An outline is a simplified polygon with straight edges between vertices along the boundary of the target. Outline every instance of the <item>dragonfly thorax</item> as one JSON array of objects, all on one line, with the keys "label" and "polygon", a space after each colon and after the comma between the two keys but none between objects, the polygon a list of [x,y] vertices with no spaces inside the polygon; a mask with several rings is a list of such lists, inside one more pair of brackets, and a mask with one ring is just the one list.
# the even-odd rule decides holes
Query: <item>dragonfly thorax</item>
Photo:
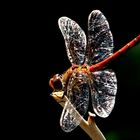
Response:
[{"label": "dragonfly thorax", "polygon": [[86,74],[89,74],[90,73],[89,68],[90,67],[86,64],[82,64],[84,65],[72,65],[72,70],[78,72],[82,72]]}]

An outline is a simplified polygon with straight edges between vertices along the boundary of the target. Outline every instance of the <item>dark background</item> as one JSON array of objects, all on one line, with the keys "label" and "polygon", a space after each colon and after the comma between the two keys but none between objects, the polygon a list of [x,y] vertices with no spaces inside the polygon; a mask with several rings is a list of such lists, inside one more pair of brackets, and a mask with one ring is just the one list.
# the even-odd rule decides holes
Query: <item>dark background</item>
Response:
[{"label": "dark background", "polygon": [[[62,110],[61,106],[55,102],[49,94],[53,91],[49,86],[49,80],[55,73],[62,73],[71,66],[66,54],[64,41],[61,33],[58,27],[58,19],[62,16],[66,16],[76,21],[87,34],[87,22],[88,16],[92,10],[98,9],[102,11],[108,20],[114,39],[114,52],[130,41],[140,33],[139,6],[138,2],[136,0],[132,0],[122,3],[122,1],[115,0],[92,0],[80,1],[72,0],[70,1],[56,1],[25,3],[20,3],[13,9],[14,13],[12,14],[9,13],[12,17],[16,35],[16,40],[14,37],[15,45],[19,47],[16,49],[16,71],[18,74],[16,90],[20,96],[16,96],[16,100],[17,102],[14,117],[16,123],[12,123],[17,127],[11,135],[15,138],[29,138],[31,139],[36,138],[40,140],[43,139],[76,139],[84,140],[89,138],[79,126],[72,133],[66,133],[62,131],[59,125],[59,121]],[[95,119],[97,125],[108,140],[120,140],[137,139],[138,134],[140,129],[139,124],[139,105],[140,67],[140,45],[139,45],[124,54],[110,64],[116,73],[118,82],[118,90],[114,109],[109,117],[104,119],[97,117]],[[12,126],[9,128],[13,129]]]}]

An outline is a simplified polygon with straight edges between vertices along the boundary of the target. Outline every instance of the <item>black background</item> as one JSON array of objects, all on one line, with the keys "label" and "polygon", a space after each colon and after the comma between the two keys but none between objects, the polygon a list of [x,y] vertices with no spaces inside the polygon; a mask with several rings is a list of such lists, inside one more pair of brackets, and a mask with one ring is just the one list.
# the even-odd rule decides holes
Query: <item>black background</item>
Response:
[{"label": "black background", "polygon": [[[62,110],[61,106],[55,102],[49,94],[53,91],[49,86],[49,80],[55,73],[61,73],[71,66],[66,54],[64,41],[61,33],[58,27],[58,19],[62,16],[66,16],[76,21],[87,34],[87,22],[88,16],[92,10],[98,9],[102,11],[108,20],[114,39],[114,51],[115,51],[122,47],[140,33],[139,6],[138,2],[136,0],[132,0],[122,3],[122,1],[118,1],[106,0],[107,1],[95,0],[77,1],[72,0],[70,1],[57,1],[21,3],[13,9],[14,13],[9,13],[12,17],[12,24],[14,24],[12,31],[15,31],[16,37],[13,41],[18,48],[14,47],[16,52],[15,60],[17,79],[17,85],[13,87],[13,91],[16,86],[16,92],[18,92],[18,96],[16,96],[16,105],[15,114],[13,114],[15,123],[12,122],[16,128],[12,133],[11,136],[15,138],[29,138],[31,139],[36,138],[40,140],[43,139],[74,139],[78,138],[81,140],[90,139],[80,127],[77,127],[72,133],[66,133],[62,131],[59,125],[59,121]],[[140,70],[140,50],[136,47],[118,58],[110,65],[116,73],[118,81],[118,90],[114,109],[109,117],[104,119],[96,116],[95,120],[98,126],[105,136],[109,139],[114,136],[116,136],[116,140],[137,138],[139,130],[139,102]],[[12,126],[9,128],[13,129]]]}]

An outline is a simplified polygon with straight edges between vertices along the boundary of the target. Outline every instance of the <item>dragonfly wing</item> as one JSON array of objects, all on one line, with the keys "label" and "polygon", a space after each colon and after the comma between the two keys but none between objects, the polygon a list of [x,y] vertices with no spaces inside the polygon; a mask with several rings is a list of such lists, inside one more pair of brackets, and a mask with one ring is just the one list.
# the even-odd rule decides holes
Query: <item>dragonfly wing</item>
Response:
[{"label": "dragonfly wing", "polygon": [[59,17],[58,24],[60,29],[63,35],[65,42],[67,54],[69,59],[72,64],[76,64],[78,65],[83,64],[85,59],[86,45],[86,36],[84,32],[78,24],[74,21],[67,17],[61,17],[60,19]]},{"label": "dragonfly wing", "polygon": [[92,90],[91,95],[93,108],[95,113],[99,116],[102,117],[108,117],[112,110],[114,106],[115,102],[115,98],[117,90],[117,81],[115,73],[111,70],[107,69],[109,70],[97,71],[92,73],[94,82],[93,82],[92,86]]},{"label": "dragonfly wing", "polygon": [[[62,113],[60,120],[60,125],[63,131],[64,130],[66,132],[70,132],[77,127],[80,123],[82,118],[80,117],[84,117],[84,116],[88,109],[89,97],[89,91],[90,91],[89,87],[89,83],[87,79],[88,79],[87,75],[80,73],[74,72],[70,78],[68,83],[67,90],[67,96],[69,100],[70,101],[66,102],[65,106]],[[73,106],[74,108],[76,110],[73,110]],[[79,113],[76,113],[77,112]],[[81,115],[78,115],[79,114]]]},{"label": "dragonfly wing", "polygon": [[97,63],[103,60],[111,55],[112,55],[113,51],[113,38],[112,34],[110,30],[109,24],[106,18],[101,11],[97,10],[95,10],[91,12],[88,19],[88,43],[86,55],[86,63],[88,63],[90,65]]},{"label": "dragonfly wing", "polygon": [[63,108],[62,114],[60,120],[60,125],[63,131],[68,132],[70,132],[74,129],[80,124],[81,118],[80,116],[79,118],[79,116],[73,109],[72,105],[70,101],[68,101],[65,103],[64,110]]}]

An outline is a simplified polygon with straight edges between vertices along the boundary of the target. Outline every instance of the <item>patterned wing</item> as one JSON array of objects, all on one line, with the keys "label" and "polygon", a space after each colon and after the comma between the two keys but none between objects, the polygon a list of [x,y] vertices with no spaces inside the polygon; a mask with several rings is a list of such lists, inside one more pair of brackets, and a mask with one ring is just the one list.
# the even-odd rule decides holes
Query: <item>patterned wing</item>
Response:
[{"label": "patterned wing", "polygon": [[93,77],[93,81],[94,81],[92,85],[92,90],[91,95],[93,108],[95,113],[99,116],[102,117],[108,117],[112,110],[114,106],[115,102],[115,98],[117,90],[117,81],[115,73],[111,70],[105,70],[101,71],[97,71],[92,73]]},{"label": "patterned wing", "polygon": [[90,89],[89,88],[89,84],[87,75],[80,73],[74,72],[70,78],[69,81],[67,89],[67,96],[69,100],[70,101],[66,102],[65,106],[62,113],[60,120],[60,125],[63,131],[64,130],[66,132],[70,132],[74,129],[79,125],[81,121],[81,117],[78,116],[76,112],[71,106],[72,105],[79,113],[83,118],[86,112],[87,112],[89,100],[89,93]]},{"label": "patterned wing", "polygon": [[63,35],[65,41],[67,54],[69,59],[72,64],[75,64],[79,65],[83,64],[85,59],[86,45],[86,37],[84,32],[76,22],[72,20],[67,17],[62,17],[58,20],[58,24],[61,31]]},{"label": "patterned wing", "polygon": [[109,56],[112,55],[113,51],[113,37],[111,32],[110,29],[108,22],[104,15],[98,10],[95,10],[91,12],[88,19],[88,43],[86,55],[86,63],[90,65],[97,63],[103,60]]}]

